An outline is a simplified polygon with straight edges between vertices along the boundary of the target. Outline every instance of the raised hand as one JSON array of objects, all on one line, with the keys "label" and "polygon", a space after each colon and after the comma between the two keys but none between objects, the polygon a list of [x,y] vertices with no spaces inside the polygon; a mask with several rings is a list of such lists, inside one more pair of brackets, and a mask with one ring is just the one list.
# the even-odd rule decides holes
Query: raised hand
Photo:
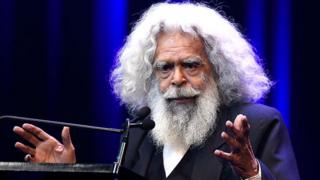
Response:
[{"label": "raised hand", "polygon": [[31,124],[26,123],[22,125],[22,127],[15,126],[13,129],[14,132],[29,142],[33,147],[24,144],[19,142],[15,142],[15,147],[20,150],[26,153],[25,160],[30,162],[45,163],[76,163],[75,149],[73,145],[71,140],[69,127],[64,127],[62,131],[62,143],[61,143],[53,137],[48,134],[40,128]]},{"label": "raised hand", "polygon": [[249,131],[250,127],[246,116],[240,114],[236,118],[234,122],[228,121],[226,123],[226,127],[229,129],[230,133],[222,132],[221,136],[224,140],[231,148],[231,152],[226,152],[219,150],[215,150],[214,154],[226,160],[230,161],[235,170],[238,175],[242,177],[247,178],[257,175],[259,171],[259,166],[253,152],[249,137]]}]

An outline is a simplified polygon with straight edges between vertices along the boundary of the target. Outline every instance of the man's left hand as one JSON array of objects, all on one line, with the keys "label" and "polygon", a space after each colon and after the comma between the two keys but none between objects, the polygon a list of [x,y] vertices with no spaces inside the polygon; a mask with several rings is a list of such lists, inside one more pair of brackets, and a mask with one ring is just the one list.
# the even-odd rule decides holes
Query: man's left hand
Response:
[{"label": "man's left hand", "polygon": [[214,154],[230,162],[238,175],[244,178],[248,178],[257,175],[259,171],[259,166],[253,152],[249,137],[249,132],[250,126],[245,115],[239,114],[236,118],[234,122],[228,121],[226,122],[226,126],[230,133],[222,132],[221,136],[224,140],[231,148],[231,152],[228,153],[220,150],[215,150]]}]

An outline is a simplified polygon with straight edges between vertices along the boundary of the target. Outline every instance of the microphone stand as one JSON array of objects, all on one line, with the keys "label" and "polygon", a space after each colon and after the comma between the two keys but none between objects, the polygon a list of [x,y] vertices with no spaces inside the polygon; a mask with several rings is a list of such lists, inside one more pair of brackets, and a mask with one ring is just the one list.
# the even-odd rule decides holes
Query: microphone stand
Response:
[{"label": "microphone stand", "polygon": [[71,127],[87,129],[98,130],[103,131],[116,133],[120,133],[120,134],[124,131],[121,129],[109,128],[94,126],[80,124],[72,123],[57,121],[46,120],[42,119],[32,118],[17,116],[7,115],[3,115],[5,116],[0,116],[0,120],[5,119],[9,119],[22,121],[34,123],[40,123],[52,125],[66,126]]},{"label": "microphone stand", "polygon": [[114,162],[113,171],[114,176],[115,174],[115,179],[118,179],[120,176],[119,172],[124,160],[125,155],[127,147],[128,140],[129,136],[130,124],[130,120],[128,119],[126,119],[126,124],[121,136],[121,143],[119,151],[116,162]]}]

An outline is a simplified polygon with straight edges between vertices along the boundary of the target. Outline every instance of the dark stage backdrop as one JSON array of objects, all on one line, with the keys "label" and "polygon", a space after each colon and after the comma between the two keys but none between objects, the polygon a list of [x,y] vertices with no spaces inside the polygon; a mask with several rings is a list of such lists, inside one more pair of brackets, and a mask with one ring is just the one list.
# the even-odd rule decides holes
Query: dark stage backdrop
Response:
[{"label": "dark stage backdrop", "polygon": [[[7,114],[109,127],[120,128],[123,121],[129,116],[114,95],[108,81],[117,51],[123,44],[134,23],[151,4],[160,1],[144,0],[116,0],[112,1],[104,0],[76,0],[72,1],[60,0],[0,0],[0,115]],[[300,171],[302,179],[314,179],[317,174],[317,164],[320,150],[318,146],[319,121],[317,116],[319,95],[318,55],[319,29],[313,24],[318,22],[316,5],[300,0],[212,0],[195,2],[203,2],[224,12],[225,16],[236,23],[239,29],[254,46],[258,54],[263,60],[268,74],[275,83],[269,95],[261,102],[279,109],[283,115],[286,124],[289,130]],[[115,161],[119,145],[119,135],[72,128],[71,133],[76,149],[78,163],[111,163]],[[0,161],[23,161],[24,154],[12,147],[19,138],[11,132],[14,125],[21,125],[21,122],[3,121],[0,124]],[[60,140],[61,127],[37,124]]]}]

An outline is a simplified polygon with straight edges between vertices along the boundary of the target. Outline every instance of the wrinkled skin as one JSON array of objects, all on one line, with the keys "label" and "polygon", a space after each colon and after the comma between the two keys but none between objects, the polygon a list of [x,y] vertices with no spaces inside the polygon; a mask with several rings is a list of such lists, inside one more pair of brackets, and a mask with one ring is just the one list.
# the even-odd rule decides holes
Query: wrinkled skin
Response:
[{"label": "wrinkled skin", "polygon": [[236,118],[234,122],[228,121],[226,122],[226,126],[231,133],[222,132],[221,136],[226,143],[230,146],[231,150],[232,151],[228,153],[220,150],[215,150],[214,154],[221,158],[227,160],[231,163],[235,170],[238,175],[242,177],[247,178],[257,175],[259,171],[259,166],[253,152],[249,137],[249,131],[250,127],[246,116],[240,114]]},{"label": "wrinkled skin", "polygon": [[27,123],[22,125],[22,127],[15,126],[13,129],[14,132],[29,142],[32,146],[26,145],[20,142],[16,142],[15,145],[16,148],[27,154],[25,158],[26,161],[38,163],[76,163],[75,149],[73,145],[71,140],[69,127],[64,127],[62,131],[62,144],[56,139],[48,134],[44,131],[38,127]]}]

